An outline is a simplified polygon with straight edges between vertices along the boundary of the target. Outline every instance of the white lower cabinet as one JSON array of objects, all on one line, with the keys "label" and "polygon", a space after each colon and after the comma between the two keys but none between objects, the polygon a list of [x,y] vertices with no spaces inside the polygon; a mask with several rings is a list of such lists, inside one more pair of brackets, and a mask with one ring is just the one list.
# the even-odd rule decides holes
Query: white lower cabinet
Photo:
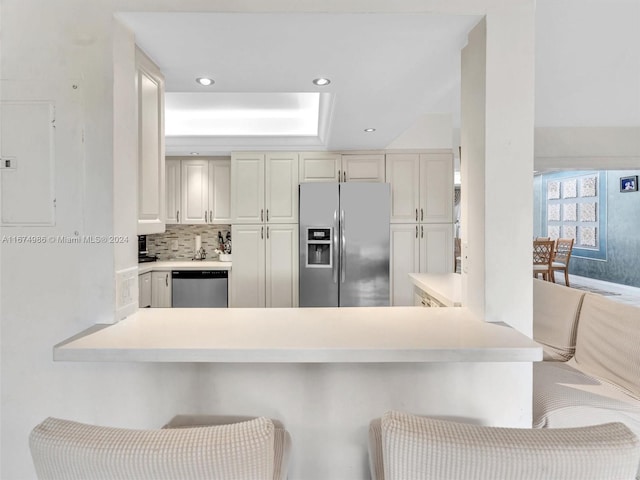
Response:
[{"label": "white lower cabinet", "polygon": [[171,274],[170,270],[165,272],[151,272],[151,307],[156,308],[169,308],[172,306],[171,285]]},{"label": "white lower cabinet", "polygon": [[391,290],[391,300],[393,306],[408,306],[415,305],[414,287],[408,276],[409,273],[449,273],[454,271],[453,258],[453,224],[392,224],[390,237],[391,257],[391,274],[390,278]]},{"label": "white lower cabinet", "polygon": [[230,307],[298,307],[298,226],[293,224],[270,225],[232,225],[233,251],[233,268]]},{"label": "white lower cabinet", "polygon": [[151,271],[143,274],[139,275],[139,308],[145,308],[151,306],[152,291],[151,285],[152,281],[151,276]]},{"label": "white lower cabinet", "polygon": [[414,305],[413,290],[413,285],[409,278],[408,274],[418,272],[420,264],[419,259],[420,250],[419,246],[419,225],[415,224],[392,224],[390,235],[391,262],[390,283],[391,288],[390,297],[392,306],[409,306]]}]

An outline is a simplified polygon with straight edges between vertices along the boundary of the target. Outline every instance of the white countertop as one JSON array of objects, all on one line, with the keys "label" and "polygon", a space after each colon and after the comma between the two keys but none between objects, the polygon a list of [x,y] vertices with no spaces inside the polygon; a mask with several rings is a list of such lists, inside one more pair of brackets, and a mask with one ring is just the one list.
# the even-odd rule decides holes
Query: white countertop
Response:
[{"label": "white countertop", "polygon": [[458,307],[462,305],[461,282],[461,275],[456,273],[442,274],[409,273],[409,277],[414,285],[425,292],[430,296],[434,298],[447,307]]},{"label": "white countertop", "polygon": [[426,309],[419,307],[367,307],[363,308],[217,309],[143,309],[114,325],[97,325],[55,346],[53,359],[67,361],[203,362],[252,363],[363,363],[410,362],[528,362],[542,360],[542,347],[506,324],[489,323],[476,319],[466,308],[446,309]]},{"label": "white countertop", "polygon": [[140,263],[138,265],[138,273],[141,274],[153,271],[187,270],[231,270],[232,262],[225,262],[205,260],[171,260],[167,261],[160,261]]}]

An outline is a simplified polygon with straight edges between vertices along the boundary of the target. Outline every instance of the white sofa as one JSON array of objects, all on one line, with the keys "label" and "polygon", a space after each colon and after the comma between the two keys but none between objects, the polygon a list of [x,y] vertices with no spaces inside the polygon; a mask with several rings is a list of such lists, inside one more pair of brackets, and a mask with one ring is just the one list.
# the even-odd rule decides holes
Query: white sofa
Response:
[{"label": "white sofa", "polygon": [[[558,285],[541,285],[536,282],[534,289],[534,338],[547,349],[550,344],[554,347],[545,358],[552,361],[545,361],[534,364],[533,377],[533,426],[537,428],[555,428],[583,426],[609,422],[621,422],[628,426],[636,435],[640,437],[640,308],[613,301],[603,296],[589,293],[584,296],[577,311],[578,315],[574,317],[576,302],[568,288]],[[575,353],[566,361],[560,361],[551,354],[558,353],[555,347],[562,343],[567,343],[562,358],[569,356],[570,349],[574,347]],[[556,335],[550,335],[550,317],[558,324],[555,330]],[[550,311],[549,319],[544,317],[544,311]],[[571,340],[569,332],[574,332],[575,340]],[[558,309],[549,306],[559,304]]]}]

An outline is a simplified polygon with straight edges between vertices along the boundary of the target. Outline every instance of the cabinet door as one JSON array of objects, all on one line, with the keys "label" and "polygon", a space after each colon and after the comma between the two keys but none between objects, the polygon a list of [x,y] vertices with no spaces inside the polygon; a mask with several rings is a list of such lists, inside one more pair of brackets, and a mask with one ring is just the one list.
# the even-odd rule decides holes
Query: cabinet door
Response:
[{"label": "cabinet door", "polygon": [[420,163],[418,154],[388,154],[386,157],[386,181],[391,184],[391,223],[407,223],[418,222],[418,213],[420,196],[419,191],[420,184],[419,179],[419,171]]},{"label": "cabinet door", "polygon": [[181,164],[180,160],[172,159],[166,159],[166,224],[175,224],[180,223],[181,183]]},{"label": "cabinet door", "polygon": [[138,137],[138,234],[159,233],[165,231],[164,192],[165,187],[164,144],[164,79],[158,67],[140,50],[136,48],[136,82]]},{"label": "cabinet door", "polygon": [[420,154],[420,221],[426,223],[448,223],[453,222],[454,181],[453,174],[453,158],[451,154]]},{"label": "cabinet door", "polygon": [[232,225],[233,253],[233,264],[231,296],[230,307],[265,307],[265,243],[266,227],[262,225]]},{"label": "cabinet door", "polygon": [[298,307],[298,225],[293,225],[278,224],[266,226],[266,307]]},{"label": "cabinet door", "polygon": [[231,160],[209,160],[209,223],[220,224],[231,224]]},{"label": "cabinet door", "polygon": [[340,181],[341,175],[341,155],[334,153],[300,153],[299,183],[310,182],[336,182]]},{"label": "cabinet door", "polygon": [[182,178],[181,184],[182,190],[181,213],[181,223],[186,224],[203,224],[207,222],[208,216],[208,191],[209,187],[208,176],[208,160],[182,160],[181,176]]},{"label": "cabinet door", "polygon": [[158,308],[168,308],[172,306],[171,291],[171,272],[151,272],[151,307]]},{"label": "cabinet door", "polygon": [[264,207],[264,187],[265,181],[264,164],[265,154],[251,153],[232,154],[231,163],[231,205],[232,223],[255,224],[265,222]]},{"label": "cabinet door", "polygon": [[419,249],[418,232],[419,226],[416,224],[393,224],[391,227],[390,238],[391,260],[390,272],[391,288],[391,296],[392,306],[410,306],[414,305],[414,287],[408,276],[409,273],[415,273],[419,272]]},{"label": "cabinet door", "polygon": [[298,155],[295,153],[271,153],[266,155],[265,162],[265,220],[269,223],[287,223],[289,224],[298,222]]},{"label": "cabinet door", "polygon": [[346,181],[379,182],[383,183],[385,180],[385,154],[372,154],[366,155],[342,155],[342,166],[343,172],[342,177],[342,181]]},{"label": "cabinet door", "polygon": [[420,273],[450,273],[454,271],[453,248],[454,248],[453,231],[453,224],[420,224]]},{"label": "cabinet door", "polygon": [[151,284],[151,272],[147,272],[147,273],[139,275],[139,308],[145,308],[151,306],[152,291]]}]

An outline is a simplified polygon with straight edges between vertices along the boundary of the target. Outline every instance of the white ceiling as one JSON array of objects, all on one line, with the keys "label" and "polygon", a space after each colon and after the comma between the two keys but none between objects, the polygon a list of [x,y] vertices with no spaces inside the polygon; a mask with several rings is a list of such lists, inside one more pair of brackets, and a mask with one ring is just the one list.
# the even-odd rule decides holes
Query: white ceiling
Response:
[{"label": "white ceiling", "polygon": [[[383,149],[424,115],[432,113],[451,113],[456,126],[459,122],[460,98],[460,51],[466,42],[467,34],[480,17],[424,14],[287,14],[193,13],[121,13],[120,17],[135,33],[137,43],[158,65],[164,74],[167,92],[219,92],[256,93],[323,92],[320,135],[307,137],[172,137],[167,139],[167,154],[186,154],[195,150],[209,154],[248,148],[303,147],[318,149]],[[210,87],[202,87],[195,82],[195,77],[210,76],[216,83]],[[310,82],[320,76],[331,78],[331,85],[320,88]],[[368,127],[377,128],[374,133],[363,132]]]}]

